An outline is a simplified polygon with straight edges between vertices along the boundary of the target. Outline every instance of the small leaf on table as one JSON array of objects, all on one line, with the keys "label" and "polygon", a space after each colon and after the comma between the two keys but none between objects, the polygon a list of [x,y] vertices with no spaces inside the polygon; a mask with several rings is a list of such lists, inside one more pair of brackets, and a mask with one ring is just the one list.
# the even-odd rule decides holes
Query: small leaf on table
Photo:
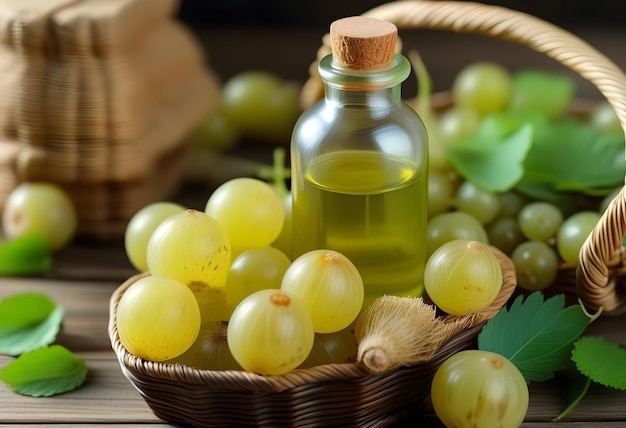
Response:
[{"label": "small leaf on table", "polygon": [[61,327],[64,312],[63,308],[58,306],[46,295],[39,293],[26,292],[13,295],[0,301],[0,354],[15,356],[49,344],[53,343]]},{"label": "small leaf on table", "polygon": [[581,335],[590,321],[580,305],[574,305],[564,308],[565,299],[562,293],[544,301],[542,293],[537,291],[529,294],[524,302],[522,294],[516,298],[509,309],[505,307],[493,318],[486,323],[478,337],[478,348],[498,353],[504,356],[514,363],[528,382],[549,380],[554,376],[555,372],[563,369],[571,364],[571,352],[573,344]]},{"label": "small leaf on table", "polygon": [[585,336],[576,342],[572,351],[572,358],[580,372],[595,382],[606,386],[621,390],[626,390],[626,349],[621,348],[616,344],[600,337],[594,336]]},{"label": "small leaf on table", "polygon": [[0,380],[9,385],[14,392],[35,397],[42,397],[55,395],[73,390],[82,385],[86,378],[87,370],[85,362],[74,355],[61,345],[53,345],[49,347],[40,348],[23,354],[14,361],[5,366],[0,373]]}]

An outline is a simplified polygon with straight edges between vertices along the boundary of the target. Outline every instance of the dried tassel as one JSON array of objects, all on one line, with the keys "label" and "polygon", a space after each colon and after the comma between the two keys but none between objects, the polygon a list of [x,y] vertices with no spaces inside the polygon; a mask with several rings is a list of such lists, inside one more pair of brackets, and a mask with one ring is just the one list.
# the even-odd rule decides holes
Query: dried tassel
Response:
[{"label": "dried tassel", "polygon": [[387,296],[383,296],[374,301],[359,317],[355,331],[355,337],[358,344],[357,362],[361,364],[371,373],[378,374],[392,370],[403,365],[429,361],[445,342],[460,330],[456,323],[447,323],[436,316],[436,308],[432,305],[425,303],[422,298]]}]

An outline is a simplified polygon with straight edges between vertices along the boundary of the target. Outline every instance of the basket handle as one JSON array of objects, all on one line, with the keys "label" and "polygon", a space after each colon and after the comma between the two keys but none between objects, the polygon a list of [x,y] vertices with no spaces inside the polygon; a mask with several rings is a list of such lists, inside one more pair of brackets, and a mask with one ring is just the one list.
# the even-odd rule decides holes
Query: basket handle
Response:
[{"label": "basket handle", "polygon": [[[479,34],[522,44],[557,61],[575,72],[593,84],[614,108],[626,134],[626,75],[617,65],[580,38],[554,25],[528,14],[501,7],[471,2],[410,0],[390,2],[372,9],[362,15],[391,21],[399,28],[417,28]],[[584,244],[579,255],[576,279],[576,291],[583,303],[593,308],[602,307],[605,313],[617,313],[626,310],[626,287],[618,283],[617,273],[622,264],[622,241],[626,231],[626,185],[613,200]]]}]

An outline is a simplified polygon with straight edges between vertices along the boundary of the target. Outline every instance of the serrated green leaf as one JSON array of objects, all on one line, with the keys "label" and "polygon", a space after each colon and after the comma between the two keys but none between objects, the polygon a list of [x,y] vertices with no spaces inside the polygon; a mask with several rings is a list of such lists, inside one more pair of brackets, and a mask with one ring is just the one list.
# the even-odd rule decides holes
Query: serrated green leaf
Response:
[{"label": "serrated green leaf", "polygon": [[15,356],[49,344],[53,343],[61,327],[64,312],[63,308],[58,306],[45,295],[38,293],[20,293],[8,297],[0,301],[0,354]]},{"label": "serrated green leaf", "polygon": [[580,372],[595,382],[606,386],[621,390],[626,390],[626,349],[621,348],[616,344],[600,337],[594,336],[586,336],[579,339],[574,345],[571,355],[571,357]]},{"label": "serrated green leaf", "polygon": [[450,163],[460,175],[484,190],[498,192],[509,190],[515,186],[524,175],[523,163],[533,139],[534,129],[533,123],[540,119],[520,114],[514,115],[504,112],[486,117],[483,121],[476,132],[466,140],[448,147],[446,154]]},{"label": "serrated green leaf", "polygon": [[0,373],[0,380],[10,386],[12,390],[18,393],[35,397],[50,396],[70,391],[79,387],[86,380],[87,368],[85,362],[74,355],[68,350],[60,345],[55,345],[48,347],[40,348],[23,354],[14,361],[5,366]]},{"label": "serrated green leaf", "polygon": [[578,304],[564,308],[564,295],[560,294],[545,300],[540,292],[532,292],[524,302],[522,294],[516,298],[509,309],[505,307],[493,318],[486,323],[478,337],[478,348],[499,353],[513,362],[523,375],[527,382],[542,381],[552,378],[556,371],[566,368],[571,362],[570,355],[573,343],[578,339],[589,323],[589,318]]}]

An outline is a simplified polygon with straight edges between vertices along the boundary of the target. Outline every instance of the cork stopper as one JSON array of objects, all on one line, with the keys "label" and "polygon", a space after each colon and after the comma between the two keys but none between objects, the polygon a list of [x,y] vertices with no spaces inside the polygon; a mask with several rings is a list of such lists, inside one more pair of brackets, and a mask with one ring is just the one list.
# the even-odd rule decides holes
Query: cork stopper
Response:
[{"label": "cork stopper", "polygon": [[361,16],[352,16],[334,21],[330,27],[330,33],[331,47],[334,61],[338,61],[348,68],[359,70],[377,68],[392,63],[398,31],[396,26],[392,22]]}]

